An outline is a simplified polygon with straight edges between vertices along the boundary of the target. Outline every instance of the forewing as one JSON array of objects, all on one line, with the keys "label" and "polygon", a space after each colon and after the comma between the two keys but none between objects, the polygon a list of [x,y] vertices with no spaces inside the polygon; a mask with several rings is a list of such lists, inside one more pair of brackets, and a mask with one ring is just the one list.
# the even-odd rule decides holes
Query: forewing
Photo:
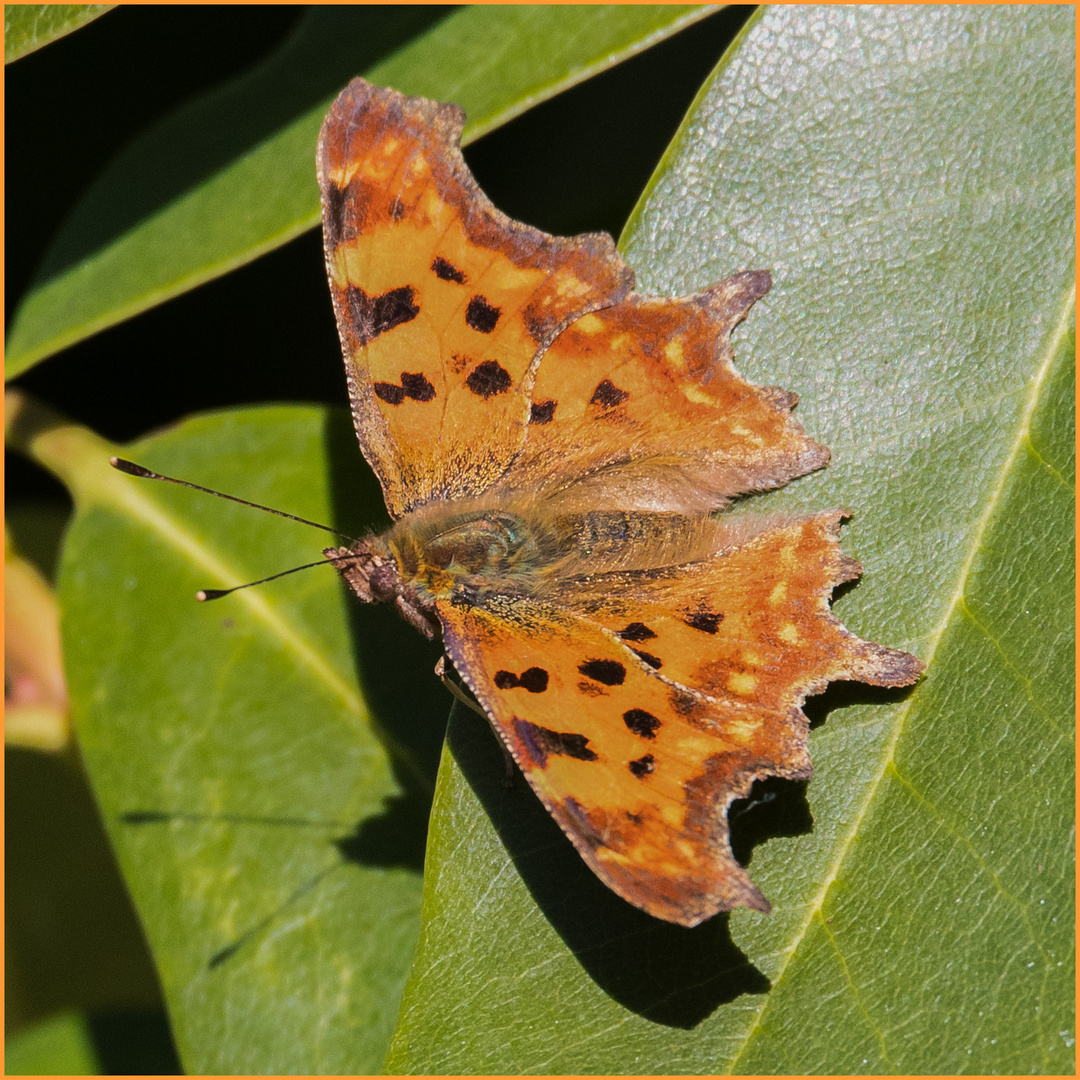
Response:
[{"label": "forewing", "polygon": [[483,195],[465,165],[458,145],[464,116],[460,108],[409,97],[355,79],[339,96],[323,124],[317,154],[328,275],[344,354],[355,426],[365,455],[380,478],[388,507],[395,517],[429,501],[478,494],[502,474],[521,445],[528,414],[533,361],[565,325],[582,314],[618,301],[632,286],[633,277],[604,233],[558,239],[508,219]]}]

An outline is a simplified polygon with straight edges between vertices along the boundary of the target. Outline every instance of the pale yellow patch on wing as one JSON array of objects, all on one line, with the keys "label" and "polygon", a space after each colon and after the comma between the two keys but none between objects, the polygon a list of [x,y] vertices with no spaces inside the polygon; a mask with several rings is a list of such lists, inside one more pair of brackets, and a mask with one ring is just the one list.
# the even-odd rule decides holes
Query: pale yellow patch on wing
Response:
[{"label": "pale yellow patch on wing", "polygon": [[728,687],[732,692],[746,696],[752,695],[756,690],[758,683],[757,678],[753,675],[746,673],[733,673],[728,680]]},{"label": "pale yellow patch on wing", "polygon": [[[666,741],[657,749],[657,757],[662,760],[665,755],[673,755],[685,762],[701,762],[711,755],[730,751],[737,748],[731,743],[727,742],[714,731],[704,734],[688,731],[677,736],[670,742]],[[726,733],[727,724],[723,726]]]},{"label": "pale yellow patch on wing", "polygon": [[724,726],[725,734],[742,743],[749,742],[755,735],[760,727],[760,720],[755,717],[726,722]]},{"label": "pale yellow patch on wing", "polygon": [[667,343],[664,349],[664,354],[666,358],[673,366],[681,368],[685,367],[683,344],[681,338],[674,338]]},{"label": "pale yellow patch on wing", "polygon": [[417,204],[417,209],[420,215],[436,228],[444,227],[454,218],[454,211],[432,188],[426,188]]},{"label": "pale yellow patch on wing", "polygon": [[695,385],[690,384],[681,387],[682,392],[687,399],[692,403],[700,405],[710,406],[715,404],[714,399],[707,393]]},{"label": "pale yellow patch on wing", "polygon": [[557,282],[556,293],[560,297],[580,295],[587,290],[587,286],[577,277],[568,273]]},{"label": "pale yellow patch on wing", "polygon": [[587,314],[574,323],[574,331],[589,335],[593,335],[605,331],[605,324],[599,317],[594,314]]},{"label": "pale yellow patch on wing", "polygon": [[788,588],[786,581],[779,581],[772,589],[769,596],[769,603],[773,606],[779,606],[784,602],[787,596]]},{"label": "pale yellow patch on wing", "polygon": [[362,176],[374,186],[386,186],[392,178],[397,169],[399,163],[397,159],[386,152],[384,147],[383,152],[377,156],[372,156],[363,163],[361,171]]},{"label": "pale yellow patch on wing", "polygon": [[796,644],[800,641],[800,637],[798,629],[794,623],[789,622],[784,624],[778,632],[778,637],[787,644]]},{"label": "pale yellow patch on wing", "polygon": [[329,173],[329,179],[343,190],[348,186],[360,165],[359,161],[354,160],[349,162],[343,167],[331,169]]},{"label": "pale yellow patch on wing", "polygon": [[683,840],[679,840],[674,846],[684,857],[691,866],[696,859],[698,854],[694,846],[690,842]]},{"label": "pale yellow patch on wing", "polygon": [[630,849],[629,853],[625,854],[613,848],[602,846],[596,849],[595,858],[602,863],[615,864],[621,866],[633,866],[638,863],[639,857],[634,848]]}]

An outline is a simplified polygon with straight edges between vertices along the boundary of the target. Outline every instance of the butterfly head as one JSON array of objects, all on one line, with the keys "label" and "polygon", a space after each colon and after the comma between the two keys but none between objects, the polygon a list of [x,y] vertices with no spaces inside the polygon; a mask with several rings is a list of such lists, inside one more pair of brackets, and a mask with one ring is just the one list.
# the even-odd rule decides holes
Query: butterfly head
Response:
[{"label": "butterfly head", "polygon": [[442,630],[431,606],[425,603],[417,592],[403,581],[398,563],[384,538],[375,536],[359,541],[347,548],[326,548],[323,554],[335,563],[344,580],[359,599],[367,603],[392,603],[409,623],[431,640]]}]

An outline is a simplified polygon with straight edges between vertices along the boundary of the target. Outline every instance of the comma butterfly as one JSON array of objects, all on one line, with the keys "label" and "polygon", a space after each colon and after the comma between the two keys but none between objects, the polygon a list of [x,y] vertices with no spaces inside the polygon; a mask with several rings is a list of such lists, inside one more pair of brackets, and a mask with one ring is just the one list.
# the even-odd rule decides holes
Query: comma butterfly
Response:
[{"label": "comma butterfly", "polygon": [[394,524],[386,534],[327,552],[361,601],[392,603],[422,634],[441,637],[448,656],[538,796],[597,875],[615,892],[655,917],[688,926],[741,904],[765,912],[771,906],[731,854],[726,811],[760,776],[810,777],[804,699],[838,678],[899,687],[916,681],[924,665],[911,655],[856,638],[829,611],[832,589],[861,572],[837,544],[842,511],[731,520],[717,513],[737,495],[777,487],[827,464],[829,454],[791,418],[795,394],[748,383],[733,370],[730,331],[772,284],[766,271],[743,272],[689,297],[659,300],[634,293],[634,276],[605,233],[559,239],[507,218],[482,194],[459,152],[463,110],[355,80],[339,96],[323,124],[318,149],[326,259],[359,443],[381,483]]}]

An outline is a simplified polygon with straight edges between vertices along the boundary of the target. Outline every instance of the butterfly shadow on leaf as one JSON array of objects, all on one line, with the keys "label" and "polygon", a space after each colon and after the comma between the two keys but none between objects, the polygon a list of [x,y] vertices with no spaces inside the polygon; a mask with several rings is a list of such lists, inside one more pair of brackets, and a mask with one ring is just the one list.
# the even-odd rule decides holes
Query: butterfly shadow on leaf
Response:
[{"label": "butterfly shadow on leaf", "polygon": [[[746,994],[763,994],[771,988],[768,982],[731,940],[728,914],[721,914],[690,930],[648,915],[619,898],[592,873],[518,773],[507,785],[505,761],[498,743],[481,719],[464,708],[454,707],[447,735],[454,757],[483,806],[533,898],[586,971],[604,991],[628,1009],[653,1022],[681,1029],[693,1029],[720,1007]],[[755,786],[750,798],[733,805],[733,847],[745,863],[754,844],[770,837],[805,833],[812,827],[803,784],[774,780]]]},{"label": "butterfly shadow on leaf", "polygon": [[894,705],[905,700],[914,691],[909,687],[881,687],[845,680],[839,680],[829,684],[826,690],[820,694],[807,699],[803,709],[810,723],[811,732],[820,727],[834,710],[860,705],[880,707]]}]

